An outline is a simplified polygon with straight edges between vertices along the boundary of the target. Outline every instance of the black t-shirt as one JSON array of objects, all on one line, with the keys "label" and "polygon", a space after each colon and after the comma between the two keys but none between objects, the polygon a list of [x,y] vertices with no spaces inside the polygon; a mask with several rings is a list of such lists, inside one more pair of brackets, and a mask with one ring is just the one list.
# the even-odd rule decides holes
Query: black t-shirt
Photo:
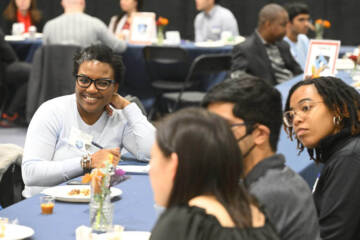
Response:
[{"label": "black t-shirt", "polygon": [[192,206],[184,206],[178,206],[167,209],[160,217],[152,231],[151,240],[169,240],[167,239],[175,240],[185,239],[190,240],[213,240],[227,239],[246,240],[279,240],[279,238],[271,224],[267,220],[263,227],[242,229],[234,227],[222,227],[215,216],[207,214],[204,209]]}]

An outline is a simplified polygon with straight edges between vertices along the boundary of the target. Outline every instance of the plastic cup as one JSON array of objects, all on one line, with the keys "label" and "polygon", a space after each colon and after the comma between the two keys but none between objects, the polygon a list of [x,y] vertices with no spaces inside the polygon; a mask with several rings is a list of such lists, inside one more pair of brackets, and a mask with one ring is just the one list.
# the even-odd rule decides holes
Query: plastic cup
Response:
[{"label": "plastic cup", "polygon": [[55,200],[53,196],[41,196],[40,199],[41,213],[45,215],[48,214],[52,214],[53,212],[54,204],[55,206],[54,200]]}]

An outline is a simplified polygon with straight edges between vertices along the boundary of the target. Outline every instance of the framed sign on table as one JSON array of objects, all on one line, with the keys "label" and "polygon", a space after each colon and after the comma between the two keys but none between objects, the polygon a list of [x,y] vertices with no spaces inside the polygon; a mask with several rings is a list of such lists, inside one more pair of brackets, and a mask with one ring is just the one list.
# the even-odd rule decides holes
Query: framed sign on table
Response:
[{"label": "framed sign on table", "polygon": [[130,30],[130,37],[129,42],[133,44],[151,44],[154,38],[155,40],[156,36],[156,28],[155,17],[155,13],[151,12],[137,12],[139,13],[135,13],[132,22]]},{"label": "framed sign on table", "polygon": [[312,78],[316,77],[325,76],[335,76],[335,66],[339,53],[340,45],[340,41],[336,40],[311,40],[309,46],[307,56],[307,60],[305,66],[304,74],[304,78],[311,76]]}]

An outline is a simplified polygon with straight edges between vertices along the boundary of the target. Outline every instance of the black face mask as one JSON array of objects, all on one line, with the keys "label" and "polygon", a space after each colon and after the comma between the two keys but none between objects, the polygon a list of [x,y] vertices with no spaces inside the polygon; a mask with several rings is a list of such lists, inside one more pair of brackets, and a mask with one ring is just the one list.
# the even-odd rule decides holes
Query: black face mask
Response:
[{"label": "black face mask", "polygon": [[[243,159],[245,159],[254,148],[255,146],[255,144],[254,144],[246,151],[247,152],[242,155]],[[248,133],[247,133],[241,137],[235,140],[238,142],[240,142],[247,137],[250,133],[249,131]]]}]

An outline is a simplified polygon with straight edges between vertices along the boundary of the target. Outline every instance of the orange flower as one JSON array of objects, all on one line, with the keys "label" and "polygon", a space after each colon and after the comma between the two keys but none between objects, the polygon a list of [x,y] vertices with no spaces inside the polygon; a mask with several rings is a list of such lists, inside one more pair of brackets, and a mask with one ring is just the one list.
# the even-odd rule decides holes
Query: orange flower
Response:
[{"label": "orange flower", "polygon": [[326,28],[330,28],[331,26],[330,22],[328,20],[324,20],[323,22],[323,26]]},{"label": "orange flower", "polygon": [[159,17],[156,23],[158,26],[164,26],[168,25],[169,22],[167,18],[161,17]]},{"label": "orange flower", "polygon": [[322,24],[323,22],[323,20],[322,19],[318,19],[314,22],[317,24]]},{"label": "orange flower", "polygon": [[90,182],[92,177],[89,173],[87,173],[82,177],[81,182],[85,184],[86,184]]}]

